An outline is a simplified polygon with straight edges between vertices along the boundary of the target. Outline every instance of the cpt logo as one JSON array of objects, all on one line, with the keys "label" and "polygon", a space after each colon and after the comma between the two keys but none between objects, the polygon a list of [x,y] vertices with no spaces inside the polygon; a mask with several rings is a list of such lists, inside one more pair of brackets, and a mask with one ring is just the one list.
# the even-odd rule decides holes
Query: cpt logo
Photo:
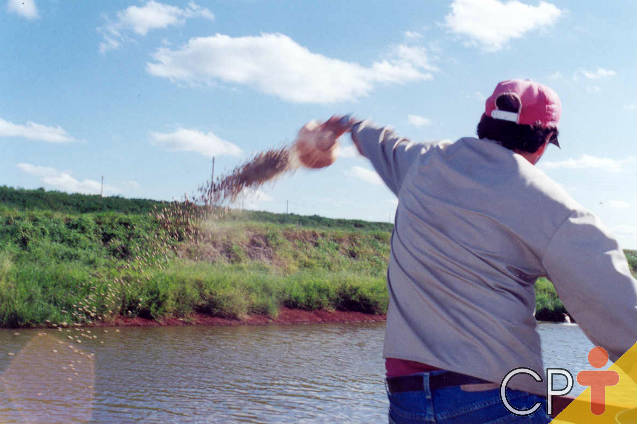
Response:
[{"label": "cpt logo", "polygon": [[[616,371],[606,370],[590,370],[588,371],[580,371],[577,375],[577,382],[583,386],[590,386],[591,390],[591,401],[590,406],[592,414],[601,415],[605,410],[605,392],[607,386],[615,386],[619,381],[619,376]],[[552,396],[559,396],[568,394],[571,390],[573,385],[573,378],[569,371],[561,368],[547,368],[547,413],[551,415],[552,409]],[[541,382],[541,378],[534,370],[526,368],[518,368],[509,372],[504,378],[500,387],[500,396],[506,408],[515,415],[529,415],[535,412],[541,405],[537,402],[532,408],[525,410],[519,410],[510,405],[506,397],[506,387],[511,378],[519,374],[527,374],[532,376],[536,381]],[[595,347],[588,353],[588,361],[595,368],[602,368],[608,363],[608,354],[606,350],[601,347]],[[567,384],[565,388],[558,390],[553,390],[553,375],[561,375],[566,378]]]}]

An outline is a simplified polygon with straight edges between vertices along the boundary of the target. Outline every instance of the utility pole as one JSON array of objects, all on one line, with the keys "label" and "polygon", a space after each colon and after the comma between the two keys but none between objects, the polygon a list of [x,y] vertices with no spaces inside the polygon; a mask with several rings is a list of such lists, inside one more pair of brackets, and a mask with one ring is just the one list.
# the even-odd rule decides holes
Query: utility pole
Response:
[{"label": "utility pole", "polygon": [[215,188],[214,174],[215,168],[215,157],[213,154],[212,159],[211,177],[208,195],[208,199],[206,199],[206,203],[209,202],[212,204],[214,200]]},{"label": "utility pole", "polygon": [[286,200],[286,214],[289,214],[289,200]]},{"label": "utility pole", "polygon": [[100,197],[103,197],[103,186],[104,178],[105,177],[101,176],[101,182]]}]

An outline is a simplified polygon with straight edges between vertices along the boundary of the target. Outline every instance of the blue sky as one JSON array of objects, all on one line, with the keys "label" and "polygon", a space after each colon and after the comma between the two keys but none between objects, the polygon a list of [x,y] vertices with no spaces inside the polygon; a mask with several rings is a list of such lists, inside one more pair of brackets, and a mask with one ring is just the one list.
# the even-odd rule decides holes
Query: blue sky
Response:
[{"label": "blue sky", "polygon": [[[498,0],[410,1],[282,1],[236,0],[184,2],[135,1],[83,2],[20,0],[1,1],[0,11],[0,185],[96,193],[104,176],[106,194],[172,200],[193,192],[210,174],[210,157],[214,153],[218,172],[228,171],[256,151],[292,142],[298,129],[310,119],[325,119],[335,113],[349,113],[394,127],[398,133],[419,142],[473,136],[487,97],[498,81],[513,78],[532,78],[555,88],[564,104],[560,129],[561,150],[550,147],[539,166],[583,205],[598,215],[625,248],[636,248],[637,150],[637,56],[637,4],[633,1],[502,1]],[[341,158],[331,167],[320,171],[301,170],[253,193],[242,201],[243,207],[284,212],[288,200],[290,212],[385,221],[392,219],[395,199],[379,182],[364,159],[355,156],[346,138]]]}]

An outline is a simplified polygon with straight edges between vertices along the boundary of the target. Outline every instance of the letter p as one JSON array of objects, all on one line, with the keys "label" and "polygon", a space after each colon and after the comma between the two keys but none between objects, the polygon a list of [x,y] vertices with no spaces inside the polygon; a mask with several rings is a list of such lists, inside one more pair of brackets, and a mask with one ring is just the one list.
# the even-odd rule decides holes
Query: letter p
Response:
[{"label": "letter p", "polygon": [[[573,378],[569,371],[565,369],[557,368],[547,368],[547,412],[550,416],[552,412],[552,396],[560,396],[568,394],[572,390],[573,386]],[[566,385],[564,388],[557,390],[553,389],[553,375],[563,375],[566,379]]]}]

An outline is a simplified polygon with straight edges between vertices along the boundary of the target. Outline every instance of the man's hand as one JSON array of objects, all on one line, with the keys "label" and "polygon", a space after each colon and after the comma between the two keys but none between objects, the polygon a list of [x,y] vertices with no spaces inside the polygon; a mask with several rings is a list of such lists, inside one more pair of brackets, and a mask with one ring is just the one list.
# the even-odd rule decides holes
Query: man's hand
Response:
[{"label": "man's hand", "polygon": [[334,134],[335,138],[336,139],[346,132],[350,131],[355,121],[350,115],[338,116],[339,115],[334,115],[321,125],[322,131],[328,131]]},{"label": "man's hand", "polygon": [[[350,115],[346,115],[342,116],[334,115],[329,120],[322,124],[323,127],[339,136],[346,132],[350,132],[354,124],[358,121]],[[363,156],[365,155],[354,138],[352,136],[352,140],[358,152]]]},{"label": "man's hand", "polygon": [[329,120],[321,124],[314,121],[307,123],[299,132],[295,143],[294,148],[300,161],[305,167],[319,169],[330,165],[336,160],[337,142],[338,137],[351,129],[352,119],[348,116],[332,116]]}]

